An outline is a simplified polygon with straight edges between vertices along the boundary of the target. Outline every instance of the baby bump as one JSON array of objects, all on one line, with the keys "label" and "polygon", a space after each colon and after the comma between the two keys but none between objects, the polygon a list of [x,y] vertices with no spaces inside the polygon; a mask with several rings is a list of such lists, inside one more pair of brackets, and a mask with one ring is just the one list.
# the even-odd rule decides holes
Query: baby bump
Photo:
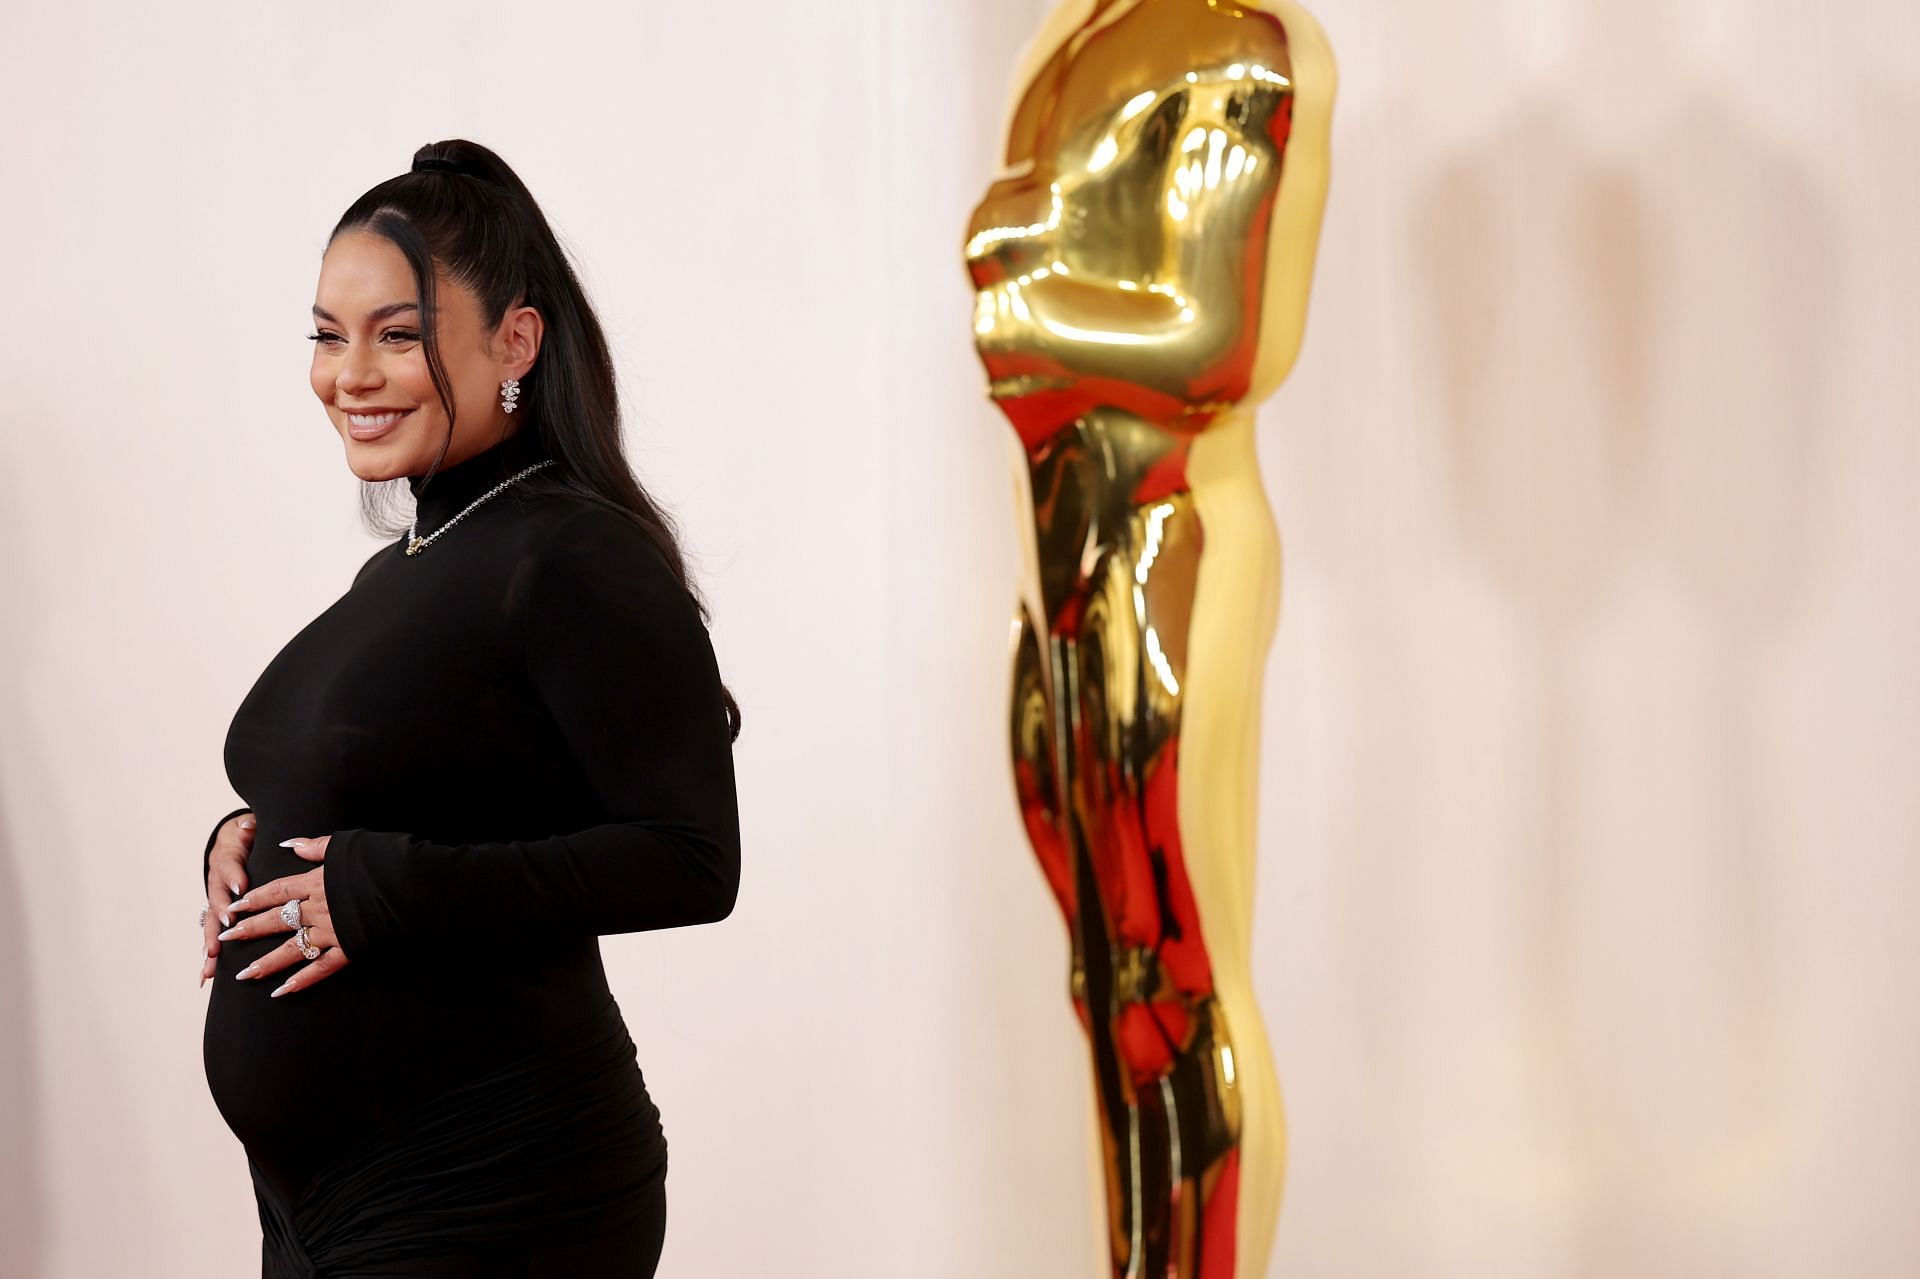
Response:
[{"label": "baby bump", "polygon": [[290,969],[242,981],[235,974],[285,941],[283,935],[222,944],[203,1034],[203,1057],[210,1094],[231,1130],[257,1160],[290,1171],[320,1166],[328,1157],[391,1119],[397,1105],[404,1105],[409,1063],[418,1061],[427,1045],[411,1042],[423,1022],[415,992],[369,980],[350,966],[306,989],[271,997]]},{"label": "baby bump", "polygon": [[529,946],[486,955],[432,948],[344,968],[306,988],[271,997],[292,969],[241,981],[234,974],[287,940],[281,934],[222,944],[202,1041],[209,1091],[230,1129],[275,1181],[297,1180],[461,1083],[516,1058],[569,1043],[575,1031],[611,1000],[592,948],[569,943],[561,952]]}]

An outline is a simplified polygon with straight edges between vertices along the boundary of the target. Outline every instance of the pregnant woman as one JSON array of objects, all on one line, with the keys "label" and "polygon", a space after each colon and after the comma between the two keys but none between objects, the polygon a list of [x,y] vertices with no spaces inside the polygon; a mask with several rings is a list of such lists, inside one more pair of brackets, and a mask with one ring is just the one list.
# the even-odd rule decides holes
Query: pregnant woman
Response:
[{"label": "pregnant woman", "polygon": [[740,728],[669,520],[635,481],[623,456],[613,368],[601,327],[549,226],[520,179],[488,148],[458,139],[421,148],[409,172],[376,185],[347,210],[327,240],[314,307],[312,386],[362,481],[405,480],[415,502],[410,527],[367,559],[346,593],[286,643],[240,704],[224,744],[225,769],[244,805],[217,823],[206,847],[205,979],[214,978],[203,1043],[210,1092],[248,1157],[262,1231],[262,1276],[646,1276],[655,1273],[665,1225],[666,1140],[600,959],[599,936],[720,921],[736,901],[740,843],[731,745]]}]

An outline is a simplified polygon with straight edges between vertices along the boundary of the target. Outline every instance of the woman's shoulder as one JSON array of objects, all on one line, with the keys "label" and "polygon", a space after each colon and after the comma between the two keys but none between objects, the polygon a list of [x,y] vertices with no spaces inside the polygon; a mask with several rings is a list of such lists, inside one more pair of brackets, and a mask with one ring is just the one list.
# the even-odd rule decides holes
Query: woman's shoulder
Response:
[{"label": "woman's shoulder", "polygon": [[577,493],[546,493],[530,504],[534,508],[526,549],[537,580],[588,587],[601,584],[609,588],[687,591],[651,532],[633,514],[608,502]]},{"label": "woman's shoulder", "polygon": [[528,546],[521,607],[530,665],[542,671],[559,671],[572,664],[641,663],[659,671],[695,671],[713,666],[711,643],[699,601],[646,528],[623,509],[587,498],[553,496],[537,519],[540,526]]},{"label": "woman's shoulder", "polygon": [[541,557],[645,552],[665,565],[654,538],[633,513],[599,498],[572,492],[540,494],[531,504],[533,517],[529,522],[530,548]]}]

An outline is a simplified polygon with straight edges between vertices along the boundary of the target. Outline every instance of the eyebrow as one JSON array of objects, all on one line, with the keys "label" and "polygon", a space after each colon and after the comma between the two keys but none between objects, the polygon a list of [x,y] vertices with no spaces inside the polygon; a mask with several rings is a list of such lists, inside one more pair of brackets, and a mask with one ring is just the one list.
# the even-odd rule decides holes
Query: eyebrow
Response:
[{"label": "eyebrow", "polygon": [[[417,303],[409,301],[387,303],[369,312],[366,317],[368,321],[375,321],[406,310],[419,310]],[[312,310],[313,316],[331,323],[340,323],[336,318],[317,304],[313,304]]]}]

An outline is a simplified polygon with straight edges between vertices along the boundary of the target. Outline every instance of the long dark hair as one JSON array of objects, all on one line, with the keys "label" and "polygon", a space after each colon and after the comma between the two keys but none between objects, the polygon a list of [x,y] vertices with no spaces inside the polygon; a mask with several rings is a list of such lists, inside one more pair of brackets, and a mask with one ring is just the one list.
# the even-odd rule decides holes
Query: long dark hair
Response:
[{"label": "long dark hair", "polygon": [[[634,519],[647,533],[707,621],[708,606],[689,578],[673,518],[637,482],[624,455],[614,367],[601,324],[552,230],[526,185],[494,151],[470,140],[452,139],[423,145],[413,157],[417,169],[374,185],[346,210],[328,237],[328,245],[345,230],[360,229],[385,237],[400,249],[412,268],[420,300],[422,341],[429,372],[449,419],[449,434],[426,477],[429,485],[451,442],[455,411],[451,386],[439,354],[437,331],[436,263],[476,295],[485,327],[497,326],[510,305],[532,306],[542,314],[544,329],[538,362],[523,378],[515,409],[526,416],[519,430],[538,430],[555,464],[519,482],[530,491],[567,491],[601,502]],[[405,522],[389,514],[398,482],[363,486],[362,517],[381,536],[405,532]],[[732,740],[741,729],[740,706],[722,684]]]}]

